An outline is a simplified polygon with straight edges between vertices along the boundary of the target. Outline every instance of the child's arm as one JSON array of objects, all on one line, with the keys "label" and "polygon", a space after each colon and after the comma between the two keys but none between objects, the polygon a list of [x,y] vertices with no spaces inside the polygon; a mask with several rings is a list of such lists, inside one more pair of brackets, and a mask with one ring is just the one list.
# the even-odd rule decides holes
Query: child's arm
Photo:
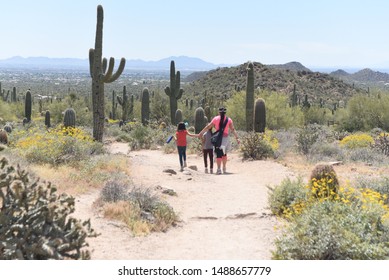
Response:
[{"label": "child's arm", "polygon": [[197,137],[200,135],[198,134],[192,134],[188,132],[187,131],[187,135],[191,137]]}]

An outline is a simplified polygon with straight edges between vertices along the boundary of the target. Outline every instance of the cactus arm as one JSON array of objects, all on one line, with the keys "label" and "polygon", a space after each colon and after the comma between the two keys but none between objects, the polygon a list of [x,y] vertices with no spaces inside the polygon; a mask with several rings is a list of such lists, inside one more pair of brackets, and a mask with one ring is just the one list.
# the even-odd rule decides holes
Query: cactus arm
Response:
[{"label": "cactus arm", "polygon": [[89,51],[89,60],[90,70],[90,74],[91,78],[93,78],[93,74],[94,58],[94,50],[92,47]]},{"label": "cactus arm", "polygon": [[180,89],[177,97],[176,98],[176,99],[180,99],[182,97],[184,90],[182,89]]},{"label": "cactus arm", "polygon": [[[111,77],[105,79],[105,83],[110,83],[118,79],[122,73],[125,67],[126,60],[124,59],[126,58],[121,58],[120,63],[118,69],[115,74],[111,75]],[[114,64],[115,63],[112,63],[112,69]],[[113,57],[112,59],[111,57],[112,61],[114,61]],[[110,67],[111,65],[111,60],[110,62]]]},{"label": "cactus arm", "polygon": [[169,86],[168,85],[165,89],[165,92],[170,98],[171,94],[171,90]]},{"label": "cactus arm", "polygon": [[105,73],[107,69],[107,59],[105,58],[103,58],[102,63],[102,72]]},{"label": "cactus arm", "polygon": [[123,99],[119,96],[117,96],[117,100],[120,105],[123,106]]},{"label": "cactus arm", "polygon": [[107,72],[105,68],[104,67],[104,72],[102,73],[105,73],[104,78],[104,82],[108,81],[112,76],[113,71],[114,67],[115,61],[113,57],[111,57],[109,61],[109,64]]}]

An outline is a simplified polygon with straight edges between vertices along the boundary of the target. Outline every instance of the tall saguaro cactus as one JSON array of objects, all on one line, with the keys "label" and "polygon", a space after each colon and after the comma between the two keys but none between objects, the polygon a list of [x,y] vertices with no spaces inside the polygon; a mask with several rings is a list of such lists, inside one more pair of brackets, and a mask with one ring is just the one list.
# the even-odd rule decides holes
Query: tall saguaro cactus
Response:
[{"label": "tall saguaro cactus", "polygon": [[103,7],[98,4],[97,11],[97,19],[95,43],[95,49],[91,48],[89,52],[90,74],[92,78],[92,97],[93,119],[93,138],[101,143],[103,139],[104,122],[105,118],[104,109],[104,83],[111,83],[119,78],[123,71],[125,66],[125,58],[121,58],[120,64],[116,72],[113,75],[114,63],[115,61],[113,57],[110,57],[108,69],[107,68],[107,59],[102,57],[103,26]]},{"label": "tall saguaro cactus", "polygon": [[173,60],[171,61],[170,70],[170,88],[169,86],[165,88],[165,93],[169,96],[170,102],[171,123],[174,124],[175,122],[175,114],[178,107],[177,100],[181,98],[184,91],[184,90],[180,88],[180,71],[175,72],[175,64]]},{"label": "tall saguaro cactus", "polygon": [[141,117],[142,123],[145,127],[149,122],[150,118],[150,105],[149,107],[150,101],[150,97],[148,88],[144,88],[142,92],[141,107]]},{"label": "tall saguaro cactus", "polygon": [[31,93],[29,90],[26,92],[25,101],[25,117],[28,123],[29,122],[31,121],[32,107],[32,98]]},{"label": "tall saguaro cactus", "polygon": [[123,86],[123,97],[117,96],[117,99],[118,103],[122,106],[122,121],[125,122],[128,120],[129,116],[133,113],[134,101],[134,97],[135,96],[131,95],[130,100],[127,94],[126,87],[127,86]]},{"label": "tall saguaro cactus", "polygon": [[252,131],[253,129],[253,120],[254,100],[254,67],[253,63],[250,62],[248,65],[247,71],[247,75],[246,96],[246,131]]}]

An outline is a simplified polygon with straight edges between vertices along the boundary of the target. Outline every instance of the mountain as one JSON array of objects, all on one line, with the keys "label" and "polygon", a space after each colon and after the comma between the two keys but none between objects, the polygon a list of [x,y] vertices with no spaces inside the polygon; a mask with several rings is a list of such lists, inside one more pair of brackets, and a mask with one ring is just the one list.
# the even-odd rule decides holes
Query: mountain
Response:
[{"label": "mountain", "polygon": [[297,71],[301,71],[312,72],[312,71],[301,64],[302,63],[296,62],[291,62],[284,64],[280,64],[266,65],[267,67],[277,69],[284,70]]},{"label": "mountain", "polygon": [[[282,92],[289,95],[293,92],[294,86],[296,86],[296,92],[301,100],[306,94],[310,101],[318,102],[320,98],[328,103],[342,100],[346,100],[361,90],[336,78],[326,74],[311,71],[307,68],[294,63],[287,66],[293,66],[293,71],[286,66],[265,65],[258,62],[253,62],[254,66],[255,88],[273,91]],[[228,96],[236,90],[245,90],[247,75],[247,63],[231,67],[223,67],[203,73],[196,80],[192,79],[184,88],[185,92],[196,97],[202,96],[206,92],[208,96],[214,96],[217,98],[227,95]],[[187,79],[191,79],[196,73],[187,76]],[[295,70],[295,65],[303,71]]]},{"label": "mountain", "polygon": [[330,73],[331,76],[342,80],[350,84],[362,85],[370,87],[387,88],[389,85],[389,73],[383,73],[378,71],[374,71],[368,68],[366,68],[351,74],[350,74],[343,70],[338,70]]},{"label": "mountain", "polygon": [[[174,56],[155,61],[146,61],[138,59],[126,59],[126,70],[165,70],[170,71],[170,65],[171,59],[175,61],[176,70],[185,71],[195,71],[210,70],[225,65],[218,65],[204,61],[198,58],[183,56]],[[32,57],[23,58],[25,57],[16,56],[8,59],[0,60],[0,67],[21,68],[27,68],[31,67],[40,68],[63,68],[68,69],[75,68],[79,69],[82,68],[88,71],[89,67],[89,59],[65,58]]]}]

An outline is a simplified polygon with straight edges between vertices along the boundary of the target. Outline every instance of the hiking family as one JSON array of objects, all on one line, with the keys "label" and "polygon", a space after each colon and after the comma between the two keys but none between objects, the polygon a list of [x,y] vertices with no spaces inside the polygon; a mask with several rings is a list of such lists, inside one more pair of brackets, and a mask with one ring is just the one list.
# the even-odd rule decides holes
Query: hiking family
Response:
[{"label": "hiking family", "polygon": [[[197,134],[192,134],[187,131],[185,123],[181,122],[178,124],[176,134],[174,138],[176,141],[181,171],[187,166],[186,161],[186,148],[187,144],[186,137],[198,137],[202,139],[203,154],[205,171],[207,173],[213,173],[214,154],[216,155],[216,163],[217,167],[216,174],[218,174],[227,173],[226,164],[227,166],[227,154],[231,149],[231,144],[229,138],[230,131],[233,133],[239,145],[240,142],[237,133],[234,127],[232,119],[226,116],[227,109],[222,106],[219,110],[219,115],[215,117]],[[208,157],[209,159],[209,172],[208,169]],[[214,133],[212,133],[212,129],[216,129]]]}]

